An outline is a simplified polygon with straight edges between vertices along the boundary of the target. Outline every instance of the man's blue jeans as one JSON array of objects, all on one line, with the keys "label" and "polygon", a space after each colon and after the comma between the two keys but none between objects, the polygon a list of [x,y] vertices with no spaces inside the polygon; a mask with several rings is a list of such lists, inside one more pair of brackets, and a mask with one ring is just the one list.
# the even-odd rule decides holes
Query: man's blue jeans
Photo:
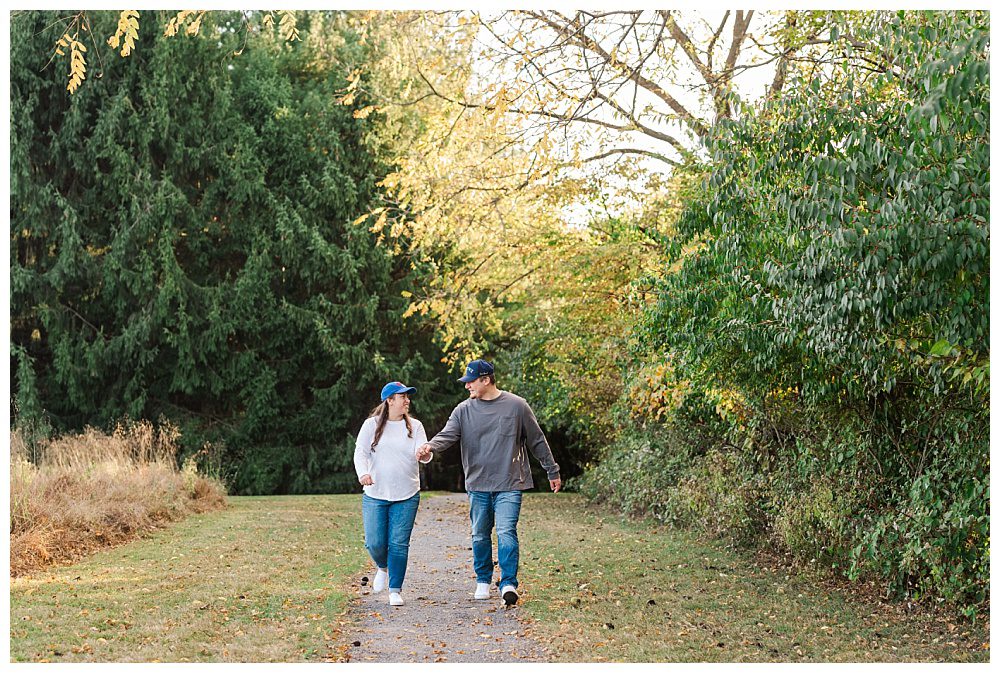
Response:
[{"label": "man's blue jeans", "polygon": [[390,501],[373,498],[364,493],[362,499],[362,509],[365,537],[365,545],[372,559],[379,568],[388,568],[388,586],[390,591],[400,591],[403,584],[408,558],[409,543],[419,503],[420,496],[419,492],[410,498],[402,501]]},{"label": "man's blue jeans", "polygon": [[495,524],[498,542],[498,562],[501,573],[500,586],[508,585],[518,587],[517,574],[519,563],[519,545],[516,531],[522,499],[522,491],[487,492],[481,491],[468,491],[470,506],[470,516],[472,527],[472,543],[474,567],[478,583],[492,583],[494,565],[491,533]]}]

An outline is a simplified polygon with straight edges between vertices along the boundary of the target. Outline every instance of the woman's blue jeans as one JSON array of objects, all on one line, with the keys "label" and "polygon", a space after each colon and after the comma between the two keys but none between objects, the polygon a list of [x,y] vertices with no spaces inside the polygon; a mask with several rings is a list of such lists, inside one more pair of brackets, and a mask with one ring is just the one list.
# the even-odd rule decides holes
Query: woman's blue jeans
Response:
[{"label": "woman's blue jeans", "polygon": [[420,496],[419,492],[410,498],[400,501],[390,501],[373,498],[363,493],[362,502],[362,509],[365,537],[365,545],[372,559],[380,569],[388,568],[388,586],[390,591],[400,591],[403,584],[408,558],[409,543],[419,503]]},{"label": "woman's blue jeans", "polygon": [[519,545],[516,531],[522,499],[522,491],[485,492],[481,491],[469,491],[468,495],[470,503],[470,516],[472,527],[472,543],[474,567],[478,583],[492,583],[494,567],[491,532],[495,524],[498,543],[498,562],[501,573],[500,586],[508,585],[518,586],[517,575],[519,564]]}]

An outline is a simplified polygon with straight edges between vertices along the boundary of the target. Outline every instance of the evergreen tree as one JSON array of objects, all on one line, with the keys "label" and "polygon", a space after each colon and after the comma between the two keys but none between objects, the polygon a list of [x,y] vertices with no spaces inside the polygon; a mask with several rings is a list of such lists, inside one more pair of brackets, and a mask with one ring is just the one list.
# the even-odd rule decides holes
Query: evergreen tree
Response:
[{"label": "evergreen tree", "polygon": [[[334,95],[348,87],[352,64],[365,58],[365,48],[338,14],[311,14],[302,31],[309,39],[291,44],[262,35],[244,47],[237,14],[212,14],[200,37],[164,37],[151,29],[130,58],[91,56],[87,86],[68,96],[63,73],[45,63],[55,39],[52,12],[17,14],[11,26],[11,244],[12,364],[18,421],[36,422],[41,414],[58,432],[111,423],[121,417],[171,419],[182,427],[188,452],[208,441],[222,447],[237,492],[290,493],[344,489],[356,483],[350,461],[353,437],[385,380],[398,378],[420,387],[423,418],[435,417],[452,401],[447,384],[436,395],[434,380],[448,381],[432,342],[432,327],[403,322],[403,293],[422,283],[422,270],[385,252],[362,221],[388,168],[367,141],[379,116],[352,114],[365,104],[361,92],[350,106]],[[90,12],[96,38],[114,34],[115,12]],[[148,25],[164,25],[165,13]]]}]

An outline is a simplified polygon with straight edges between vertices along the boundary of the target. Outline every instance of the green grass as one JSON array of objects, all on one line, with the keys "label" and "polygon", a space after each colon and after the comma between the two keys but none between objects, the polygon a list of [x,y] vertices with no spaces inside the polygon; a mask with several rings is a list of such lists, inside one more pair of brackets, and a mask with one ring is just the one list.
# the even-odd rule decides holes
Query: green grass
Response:
[{"label": "green grass", "polygon": [[557,661],[667,662],[683,661],[786,662],[811,661],[989,661],[988,625],[972,625],[860,597],[857,592],[834,587],[817,572],[813,578],[760,563],[753,556],[700,540],[695,535],[624,520],[612,514],[584,506],[584,498],[571,494],[529,494],[525,500],[518,532],[521,542],[521,580],[526,591],[523,609],[534,621],[533,634],[548,643]]},{"label": "green grass", "polygon": [[343,624],[348,582],[366,565],[358,495],[230,498],[228,509],[185,519],[141,541],[101,552],[76,565],[55,568],[11,581],[11,661],[83,661],[128,662],[167,661],[313,661],[339,658],[339,632]]},{"label": "green grass", "polygon": [[[988,661],[988,624],[973,626],[859,597],[820,580],[779,569],[685,533],[625,521],[587,506],[579,495],[528,494],[522,509],[520,530],[523,600],[520,611],[532,620],[529,630],[561,661],[673,662],[677,661]],[[370,563],[364,548],[358,495],[250,498],[230,497],[228,509],[190,517],[143,540],[101,552],[82,562],[11,580],[11,660],[129,662],[168,661],[340,661],[349,645],[341,640],[352,579]]]}]

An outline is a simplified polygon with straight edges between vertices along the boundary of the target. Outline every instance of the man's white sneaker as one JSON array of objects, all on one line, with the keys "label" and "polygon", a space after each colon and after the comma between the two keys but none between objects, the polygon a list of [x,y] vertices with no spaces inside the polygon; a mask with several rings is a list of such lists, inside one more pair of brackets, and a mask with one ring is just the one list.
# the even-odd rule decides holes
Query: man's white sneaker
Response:
[{"label": "man's white sneaker", "polygon": [[489,599],[490,595],[490,584],[486,583],[477,583],[474,598],[480,600]]},{"label": "man's white sneaker", "polygon": [[389,602],[390,606],[401,606],[405,604],[402,598],[400,593],[396,592],[391,592],[389,595]]},{"label": "man's white sneaker", "polygon": [[388,575],[387,570],[378,569],[373,582],[372,590],[374,593],[378,593],[386,589],[388,584]]},{"label": "man's white sneaker", "polygon": [[501,596],[507,606],[517,603],[519,595],[515,588],[511,585],[506,585],[501,588]]}]

